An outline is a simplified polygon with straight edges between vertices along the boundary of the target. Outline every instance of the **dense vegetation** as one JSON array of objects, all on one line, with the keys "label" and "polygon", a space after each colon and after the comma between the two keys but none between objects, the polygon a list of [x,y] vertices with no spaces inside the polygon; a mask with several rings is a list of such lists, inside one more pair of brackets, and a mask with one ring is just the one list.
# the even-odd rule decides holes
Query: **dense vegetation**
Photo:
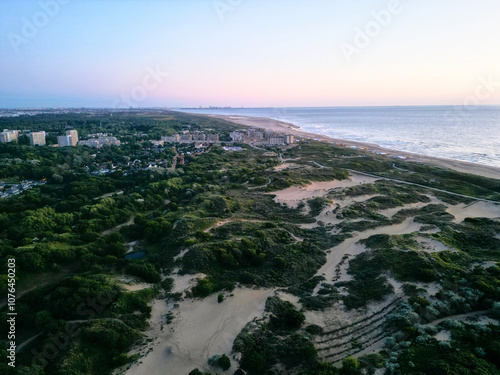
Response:
[{"label": "dense vegetation", "polygon": [[[109,374],[112,369],[138,359],[125,355],[132,346],[145,341],[141,332],[147,328],[152,298],[182,298],[170,293],[173,281],[167,277],[175,267],[182,273],[205,273],[186,297],[203,298],[212,294],[231,291],[238,285],[281,288],[299,297],[303,311],[274,296],[267,301],[265,318],[247,325],[234,343],[234,349],[243,355],[237,373],[270,374],[281,372],[312,375],[372,373],[374,369],[385,365],[391,373],[404,374],[494,374],[498,373],[498,327],[445,322],[435,327],[431,323],[451,315],[486,310],[494,315],[500,308],[500,267],[477,265],[485,261],[500,261],[499,220],[470,218],[456,224],[443,205],[432,204],[425,188],[385,181],[365,184],[311,199],[296,209],[275,203],[271,192],[294,185],[348,178],[348,168],[493,200],[500,200],[500,185],[498,181],[400,161],[395,164],[386,157],[305,140],[300,146],[283,150],[275,147],[228,153],[216,144],[197,154],[192,145],[153,147],[150,141],[188,129],[220,132],[223,141],[236,126],[221,120],[162,111],[98,112],[87,114],[48,114],[0,119],[3,128],[47,131],[49,145],[67,128],[77,128],[81,138],[94,133],[111,133],[124,143],[119,147],[109,145],[97,150],[86,147],[31,147],[23,136],[18,143],[0,144],[0,178],[7,184],[29,179],[47,182],[21,194],[0,201],[0,289],[4,297],[7,289],[7,259],[16,258],[17,272],[18,343],[30,341],[18,354],[19,365],[27,366],[22,374]],[[322,328],[304,323],[304,310],[321,311],[341,302],[349,309],[360,308],[394,293],[389,278],[403,284],[405,303],[389,318],[389,332],[393,334],[382,354],[344,360],[340,369],[321,361],[313,343]],[[409,216],[433,231],[418,234],[444,243],[452,250],[435,253],[420,252],[416,234],[399,236],[377,235],[362,241],[368,251],[345,260],[352,281],[328,284],[322,276],[314,276],[326,259],[326,251],[360,231],[404,222]],[[373,195],[370,199],[328,212],[343,221],[334,227],[320,223],[311,229],[303,229],[335,199]],[[151,287],[138,291],[126,291],[124,278],[148,282]],[[434,330],[443,328],[451,333],[450,347],[432,338]],[[443,290],[431,298],[419,288],[426,283],[438,283]],[[432,192],[445,203],[471,202],[468,198]],[[279,170],[279,153],[299,166],[295,169]],[[221,355],[211,361],[215,369],[226,370],[229,357]],[[61,340],[55,355],[32,355],[45,352],[55,336]],[[185,154],[185,165],[173,166],[173,157],[180,152]],[[392,218],[380,214],[380,210],[401,208]],[[5,332],[7,315],[3,303],[0,325]],[[17,373],[2,363],[1,374]],[[419,208],[402,209],[407,204],[420,204]],[[427,367],[426,359],[433,358],[434,367]],[[313,291],[320,282],[322,287],[313,296]]]}]

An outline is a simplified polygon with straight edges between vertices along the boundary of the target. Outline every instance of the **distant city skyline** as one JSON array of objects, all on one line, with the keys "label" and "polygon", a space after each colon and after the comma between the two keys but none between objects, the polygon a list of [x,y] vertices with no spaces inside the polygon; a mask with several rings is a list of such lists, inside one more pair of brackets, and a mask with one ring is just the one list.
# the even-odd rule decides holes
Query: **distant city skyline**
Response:
[{"label": "distant city skyline", "polygon": [[306,107],[426,105],[500,105],[500,48],[497,42],[500,26],[496,18],[500,10],[499,1],[448,0],[411,2],[404,0],[375,1],[281,0],[231,1],[227,0],[165,1],[28,0],[12,1],[0,0],[0,108],[103,107],[117,108],[226,106],[237,107]]}]

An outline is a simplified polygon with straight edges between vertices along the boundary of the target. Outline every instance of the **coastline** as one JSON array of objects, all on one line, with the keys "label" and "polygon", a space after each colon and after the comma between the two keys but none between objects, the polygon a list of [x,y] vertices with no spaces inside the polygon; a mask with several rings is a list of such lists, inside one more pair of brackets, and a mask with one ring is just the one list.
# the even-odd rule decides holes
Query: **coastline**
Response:
[{"label": "coastline", "polygon": [[195,114],[201,116],[206,116],[225,120],[237,124],[251,127],[267,129],[279,132],[285,132],[294,135],[298,137],[323,141],[338,145],[351,146],[359,147],[367,151],[377,153],[384,153],[389,156],[398,157],[404,157],[406,161],[421,163],[465,173],[473,174],[489,178],[500,179],[500,167],[491,166],[459,160],[430,156],[386,148],[373,143],[354,141],[339,139],[319,134],[302,131],[299,126],[289,123],[268,118],[232,115]]}]

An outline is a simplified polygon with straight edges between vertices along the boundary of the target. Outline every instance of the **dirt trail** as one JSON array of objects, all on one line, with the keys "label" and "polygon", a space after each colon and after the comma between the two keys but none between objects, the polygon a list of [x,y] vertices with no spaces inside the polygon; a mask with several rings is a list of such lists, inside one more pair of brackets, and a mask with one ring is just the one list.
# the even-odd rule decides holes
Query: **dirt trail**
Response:
[{"label": "dirt trail", "polygon": [[455,320],[464,321],[471,317],[473,317],[487,314],[489,312],[486,310],[482,310],[480,311],[476,311],[464,314],[455,315],[449,316],[433,321],[427,324],[434,326],[440,324],[442,322],[449,320]]},{"label": "dirt trail", "polygon": [[205,234],[211,231],[212,229],[217,228],[229,223],[236,222],[243,222],[260,223],[267,222],[263,220],[248,219],[232,218],[228,219],[227,219],[219,221],[210,227],[204,230]]},{"label": "dirt trail", "polygon": [[134,224],[135,216],[134,214],[127,222],[120,224],[114,227],[109,229],[102,232],[101,231],[101,235],[107,235],[118,232],[122,227],[132,225]]}]

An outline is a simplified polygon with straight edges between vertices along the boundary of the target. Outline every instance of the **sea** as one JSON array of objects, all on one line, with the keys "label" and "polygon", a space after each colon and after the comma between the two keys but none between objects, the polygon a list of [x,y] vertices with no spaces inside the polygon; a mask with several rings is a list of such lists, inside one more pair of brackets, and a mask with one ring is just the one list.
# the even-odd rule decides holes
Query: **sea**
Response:
[{"label": "sea", "polygon": [[250,116],[270,118],[294,124],[308,132],[325,135],[341,139],[373,143],[391,149],[500,167],[500,106],[479,106],[475,107],[453,106],[397,106],[393,107],[332,107],[310,108],[231,108],[185,109],[180,110],[191,113]]}]

